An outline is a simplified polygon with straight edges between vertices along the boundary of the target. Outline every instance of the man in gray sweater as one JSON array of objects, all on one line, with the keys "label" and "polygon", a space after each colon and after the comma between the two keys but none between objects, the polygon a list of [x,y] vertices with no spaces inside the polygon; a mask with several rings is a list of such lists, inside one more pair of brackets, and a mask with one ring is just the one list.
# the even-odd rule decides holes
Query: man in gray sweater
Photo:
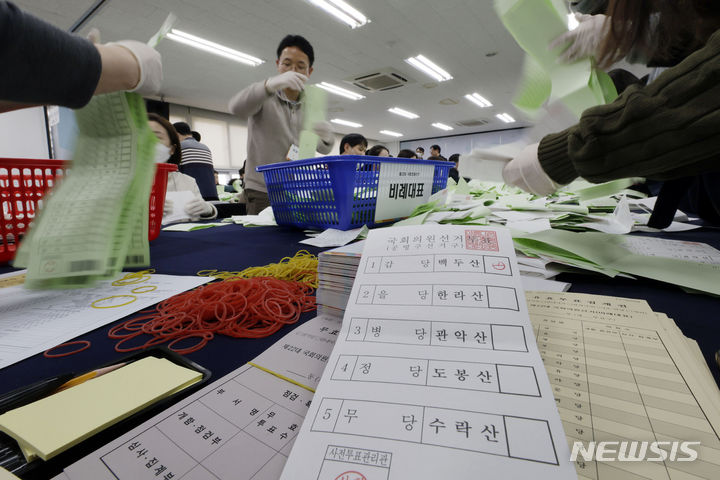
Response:
[{"label": "man in gray sweater", "polygon": [[[229,102],[229,109],[232,114],[248,120],[247,157],[245,179],[248,214],[257,214],[269,205],[267,190],[262,173],[255,171],[257,166],[286,161],[290,147],[298,144],[303,120],[303,93],[304,85],[313,71],[314,53],[312,46],[305,38],[295,35],[288,35],[280,43],[277,49],[277,64],[278,75],[252,84],[235,95]],[[330,152],[334,143],[334,137],[328,122],[319,122],[311,127],[319,137],[317,149],[320,153],[326,154]]]}]

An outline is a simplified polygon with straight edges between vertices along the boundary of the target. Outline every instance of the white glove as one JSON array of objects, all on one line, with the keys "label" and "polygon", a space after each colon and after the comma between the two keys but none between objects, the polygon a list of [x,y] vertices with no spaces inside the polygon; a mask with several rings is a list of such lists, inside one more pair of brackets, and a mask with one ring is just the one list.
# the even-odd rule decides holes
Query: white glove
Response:
[{"label": "white glove", "polygon": [[174,207],[173,201],[170,199],[166,198],[164,204],[163,212],[163,216],[166,216],[172,214]]},{"label": "white glove", "polygon": [[327,145],[332,145],[334,142],[334,135],[332,131],[331,125],[325,121],[320,122],[313,123],[313,132]]},{"label": "white glove", "polygon": [[579,24],[575,29],[564,33],[553,40],[549,45],[549,49],[554,49],[567,43],[567,47],[559,57],[559,61],[563,63],[571,63],[580,59],[592,56],[598,57],[600,45],[605,37],[609,33],[610,23],[609,18],[602,14],[594,15],[580,14],[576,12],[575,17],[578,20]]},{"label": "white glove", "polygon": [[140,72],[140,79],[136,86],[130,91],[135,92],[141,95],[153,95],[159,93],[163,79],[162,62],[160,54],[154,49],[143,43],[133,40],[121,40],[123,41],[109,43],[106,45],[118,45],[130,51],[137,61]]},{"label": "white glove", "polygon": [[204,201],[202,198],[196,197],[185,205],[184,210],[190,217],[195,219],[200,218],[207,218],[214,217],[216,213],[214,206],[208,202]]},{"label": "white glove", "polygon": [[541,196],[549,195],[555,191],[559,186],[545,172],[540,164],[538,157],[538,142],[527,146],[512,160],[505,165],[502,173],[504,181],[509,185],[518,187],[528,192]]},{"label": "white glove", "polygon": [[296,91],[303,91],[305,82],[308,80],[308,77],[302,74],[292,71],[288,71],[281,74],[268,78],[265,83],[265,87],[268,93],[272,94],[280,90],[288,89]]}]

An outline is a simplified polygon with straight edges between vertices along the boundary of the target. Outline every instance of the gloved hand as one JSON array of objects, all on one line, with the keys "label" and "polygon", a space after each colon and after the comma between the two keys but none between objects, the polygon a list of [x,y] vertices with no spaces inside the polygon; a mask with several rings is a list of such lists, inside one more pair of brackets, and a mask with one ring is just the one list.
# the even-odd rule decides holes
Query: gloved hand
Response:
[{"label": "gloved hand", "polygon": [[185,213],[189,215],[192,219],[203,218],[208,218],[216,216],[216,211],[213,205],[205,201],[202,198],[196,197],[187,203],[184,208]]},{"label": "gloved hand", "polygon": [[569,42],[567,47],[559,57],[559,61],[563,63],[570,63],[583,58],[593,56],[597,57],[599,52],[600,45],[605,37],[609,33],[610,23],[609,18],[602,14],[594,15],[580,14],[576,12],[575,17],[578,20],[579,24],[575,29],[564,33],[553,40],[549,45],[549,49],[554,49]]},{"label": "gloved hand", "polygon": [[313,128],[313,132],[327,145],[332,145],[334,142],[334,135],[332,131],[330,123],[325,121],[314,123]]},{"label": "gloved hand", "polygon": [[159,93],[163,79],[162,63],[160,54],[154,49],[143,43],[133,40],[123,40],[118,42],[107,43],[107,46],[116,45],[124,48],[130,51],[135,58],[138,64],[140,74],[138,83],[131,91],[143,95],[153,95]]},{"label": "gloved hand", "polygon": [[166,216],[172,214],[174,207],[173,201],[170,199],[166,198],[164,202],[163,215],[164,216]]},{"label": "gloved hand", "polygon": [[559,186],[545,172],[540,164],[538,157],[538,142],[527,146],[512,160],[504,166],[502,174],[505,183],[518,187],[526,191],[540,196],[544,196],[553,193]]},{"label": "gloved hand", "polygon": [[292,71],[288,71],[281,74],[268,78],[265,83],[265,87],[268,93],[272,94],[280,90],[289,89],[296,91],[303,91],[305,82],[308,80],[308,77],[302,74]]}]

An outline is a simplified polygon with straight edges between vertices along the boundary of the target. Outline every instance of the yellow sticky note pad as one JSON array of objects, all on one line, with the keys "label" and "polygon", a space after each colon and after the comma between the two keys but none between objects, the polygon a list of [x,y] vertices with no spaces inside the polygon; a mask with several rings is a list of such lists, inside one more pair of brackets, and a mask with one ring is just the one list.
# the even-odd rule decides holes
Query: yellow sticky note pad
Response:
[{"label": "yellow sticky note pad", "polygon": [[4,468],[0,467],[0,480],[19,480],[19,477],[16,476],[4,469]]},{"label": "yellow sticky note pad", "polygon": [[168,396],[200,380],[202,373],[175,364],[164,358],[146,357],[100,377],[0,415],[0,429],[18,441],[27,457],[37,456],[47,460],[109,426],[131,415],[158,400]]}]

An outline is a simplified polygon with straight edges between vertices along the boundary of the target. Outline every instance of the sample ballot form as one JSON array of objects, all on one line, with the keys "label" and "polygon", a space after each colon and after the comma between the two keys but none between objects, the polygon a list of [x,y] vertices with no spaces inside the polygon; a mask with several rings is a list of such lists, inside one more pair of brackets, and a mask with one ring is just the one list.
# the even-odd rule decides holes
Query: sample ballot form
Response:
[{"label": "sample ballot form", "polygon": [[287,480],[475,479],[489,474],[505,479],[577,479],[569,454],[565,434],[531,326],[509,231],[501,228],[442,225],[425,225],[372,230],[367,240],[339,336],[281,478]]}]

